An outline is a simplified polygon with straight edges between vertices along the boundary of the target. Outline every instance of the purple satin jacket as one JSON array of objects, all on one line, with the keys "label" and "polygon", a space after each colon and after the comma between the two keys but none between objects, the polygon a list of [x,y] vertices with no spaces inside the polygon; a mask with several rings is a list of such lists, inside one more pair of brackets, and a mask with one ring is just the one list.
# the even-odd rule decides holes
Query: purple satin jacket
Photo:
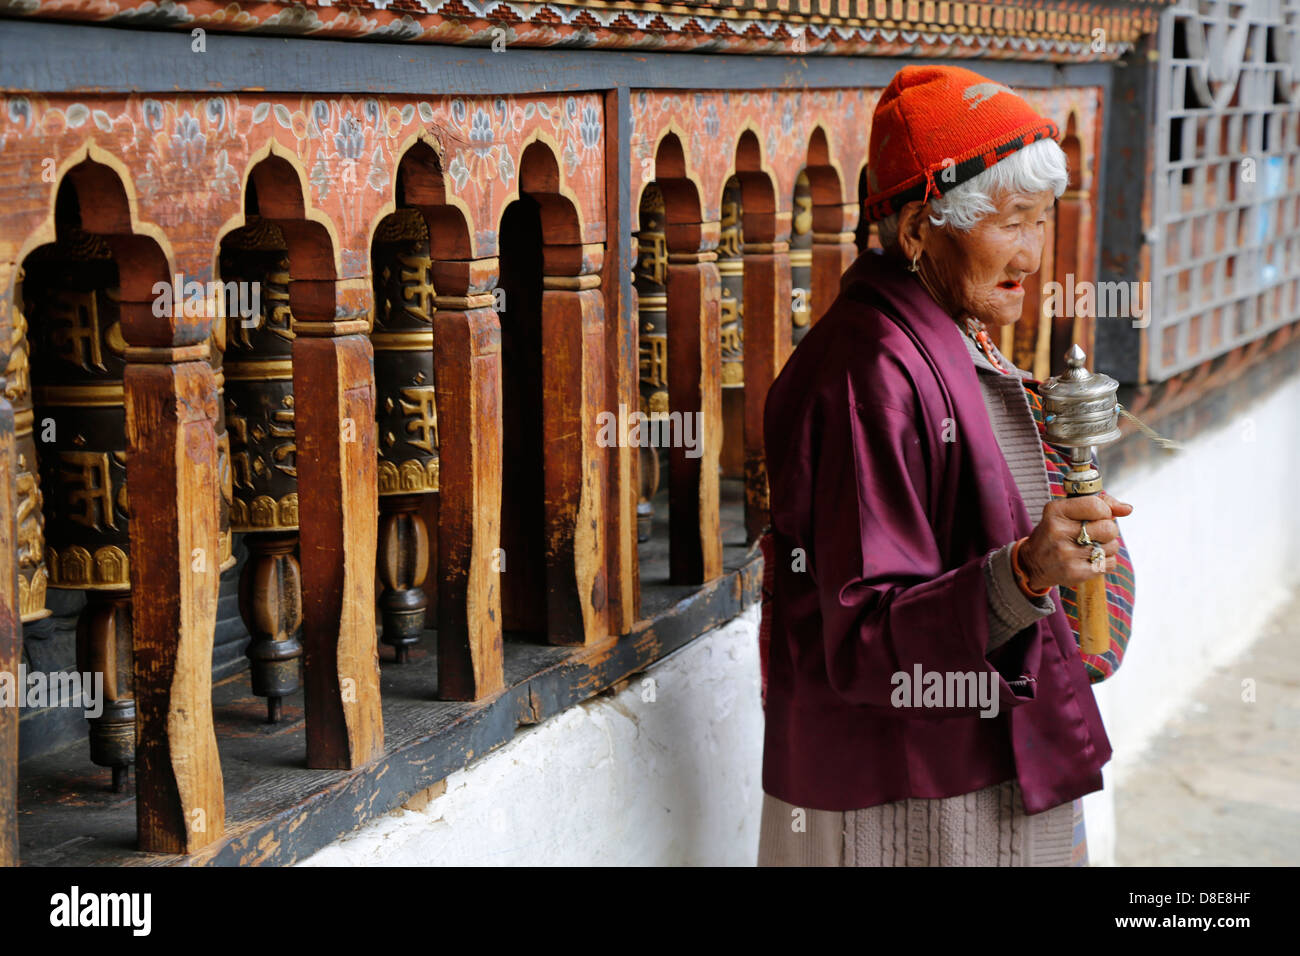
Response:
[{"label": "purple satin jacket", "polygon": [[[763,790],[796,806],[833,811],[860,809],[909,797],[945,798],[1018,778],[1027,812],[1041,812],[1102,787],[1101,768],[1112,753],[1070,626],[1061,607],[988,654],[988,601],[982,564],[988,552],[1028,534],[1034,527],[993,434],[974,368],[956,323],[896,260],[868,251],[845,272],[839,297],[803,339],[769,391],[764,426],[776,558],[763,765]],[[915,674],[916,664],[925,672],[990,673],[999,688],[999,714],[979,717],[979,706],[942,708],[892,707],[896,672]]]}]

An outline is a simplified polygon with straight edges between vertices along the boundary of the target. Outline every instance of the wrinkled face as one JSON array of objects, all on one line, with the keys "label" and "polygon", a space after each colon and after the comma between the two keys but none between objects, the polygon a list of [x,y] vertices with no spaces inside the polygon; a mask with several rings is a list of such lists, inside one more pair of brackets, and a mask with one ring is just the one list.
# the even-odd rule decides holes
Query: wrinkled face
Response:
[{"label": "wrinkled face", "polygon": [[1025,293],[1022,282],[1025,277],[1038,271],[1046,235],[1047,215],[1055,200],[1054,192],[1045,190],[1038,193],[1007,193],[995,201],[997,210],[987,214],[969,231],[929,227],[924,238],[924,260],[928,260],[925,279],[940,302],[955,318],[970,313],[990,327],[1006,326],[1022,316]]}]

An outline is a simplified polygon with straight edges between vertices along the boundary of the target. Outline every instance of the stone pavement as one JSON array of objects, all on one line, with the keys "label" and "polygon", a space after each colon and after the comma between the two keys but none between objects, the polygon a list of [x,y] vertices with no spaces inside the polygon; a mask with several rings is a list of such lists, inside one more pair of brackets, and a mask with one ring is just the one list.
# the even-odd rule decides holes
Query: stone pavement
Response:
[{"label": "stone pavement", "polygon": [[[1193,866],[1300,865],[1300,593],[1299,589],[1237,661],[1218,669],[1200,685],[1190,704],[1164,728],[1144,756],[1142,765],[1116,784],[1117,837],[1116,864],[1121,865]],[[1254,702],[1249,702],[1247,681],[1253,681]]]}]

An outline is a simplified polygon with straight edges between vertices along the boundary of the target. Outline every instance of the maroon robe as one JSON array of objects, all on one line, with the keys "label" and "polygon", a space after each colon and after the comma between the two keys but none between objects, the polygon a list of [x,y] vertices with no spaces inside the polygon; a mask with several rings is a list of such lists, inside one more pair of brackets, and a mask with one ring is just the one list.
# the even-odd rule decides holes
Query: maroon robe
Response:
[{"label": "maroon robe", "polygon": [[[993,652],[987,653],[989,608],[982,564],[988,552],[1031,532],[1033,525],[994,435],[962,332],[898,260],[868,251],[845,272],[840,296],[802,341],[771,388],[764,413],[775,559],[763,773],[764,791],[794,805],[824,810],[860,809],[909,797],[944,799],[1018,777],[1027,812],[1038,813],[1102,787],[1101,768],[1112,752],[1070,627],[1061,606]],[[916,664],[924,671],[996,674],[1000,711],[995,718],[980,717],[978,705],[946,709],[891,706],[896,671],[913,675]]]}]

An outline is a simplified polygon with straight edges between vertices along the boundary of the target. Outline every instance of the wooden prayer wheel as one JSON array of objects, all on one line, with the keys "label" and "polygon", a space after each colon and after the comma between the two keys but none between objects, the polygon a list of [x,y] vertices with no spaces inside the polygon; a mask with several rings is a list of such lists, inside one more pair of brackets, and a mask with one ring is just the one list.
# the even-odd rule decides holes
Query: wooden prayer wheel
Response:
[{"label": "wooden prayer wheel", "polygon": [[810,182],[805,171],[801,171],[796,179],[793,197],[793,214],[789,258],[791,270],[792,300],[792,343],[796,347],[811,326],[811,308],[813,229],[813,200]]},{"label": "wooden prayer wheel", "polygon": [[723,439],[720,458],[721,472],[724,477],[744,478],[744,413],[743,318],[744,286],[743,231],[741,189],[738,179],[731,177],[725,185],[721,207],[721,233],[717,262],[720,280],[721,296],[720,335]]},{"label": "wooden prayer wheel", "polygon": [[[656,418],[665,416],[669,412],[667,366],[667,272],[666,213],[664,197],[656,184],[649,184],[643,193],[640,205],[640,225],[634,281],[638,296],[638,329],[639,409],[645,415]],[[654,515],[652,500],[658,489],[661,469],[660,449],[643,445],[639,448],[640,484],[637,512],[637,538],[641,543],[650,539]]]},{"label": "wooden prayer wheel", "polygon": [[424,502],[439,491],[439,452],[432,324],[436,303],[427,223],[417,210],[404,208],[385,218],[377,229],[372,250],[375,311],[371,340],[374,351],[378,447],[379,536],[377,565],[382,589],[379,599],[383,642],[393,647],[397,662],[407,661],[410,647],[420,640],[430,599],[422,586],[428,573],[430,558],[429,528],[424,516]]},{"label": "wooden prayer wheel", "polygon": [[[268,722],[278,722],[282,699],[300,688],[302,647],[300,640],[302,613],[301,573],[297,557],[298,497],[292,359],[293,328],[289,300],[290,275],[287,245],[278,227],[251,216],[248,225],[228,235],[222,242],[221,277],[227,288],[225,351],[223,366],[225,385],[225,424],[228,432],[232,494],[230,509],[230,529],[243,533],[248,556],[239,581],[239,610],[252,639],[247,649],[253,693],[268,699]],[[239,294],[230,295],[232,281]]]},{"label": "wooden prayer wheel", "polygon": [[36,249],[26,260],[23,292],[25,313],[31,324],[32,395],[45,517],[45,562],[50,586],[85,591],[86,603],[77,623],[77,669],[104,674],[103,714],[90,720],[89,742],[92,762],[112,768],[114,788],[120,790],[135,755],[135,715],[131,626],[124,392],[125,346],[119,319],[118,270],[107,241],[76,228],[61,228],[59,242]]}]

